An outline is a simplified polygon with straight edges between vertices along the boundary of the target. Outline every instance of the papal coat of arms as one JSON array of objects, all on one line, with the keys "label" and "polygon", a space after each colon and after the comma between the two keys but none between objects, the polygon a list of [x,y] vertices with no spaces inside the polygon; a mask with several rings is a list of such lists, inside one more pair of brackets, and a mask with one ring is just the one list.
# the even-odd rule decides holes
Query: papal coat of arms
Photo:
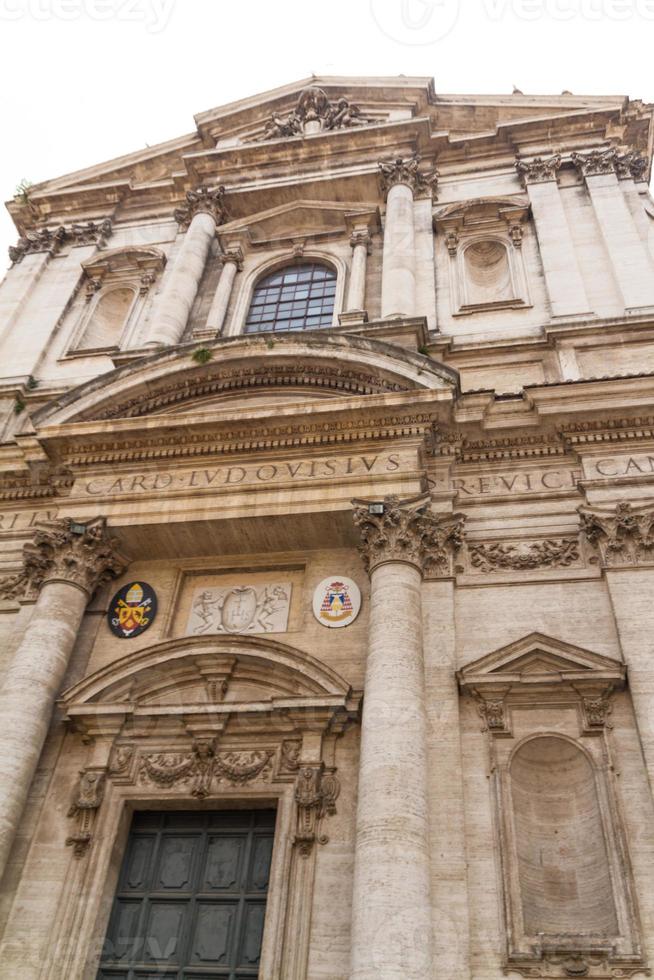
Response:
[{"label": "papal coat of arms", "polygon": [[246,584],[227,588],[206,588],[195,592],[192,602],[188,628],[188,632],[195,635],[218,633],[236,634],[286,632],[287,626],[292,584],[285,582],[255,586]]},{"label": "papal coat of arms", "polygon": [[157,601],[156,594],[150,585],[146,583],[133,582],[122,587],[114,596],[111,602],[108,613],[108,621],[109,627],[114,635],[120,638],[131,638],[143,633],[152,623],[157,613]]},{"label": "papal coat of arms", "polygon": [[361,599],[360,590],[354,581],[342,576],[326,578],[318,585],[314,593],[313,604],[313,611],[315,616],[321,624],[333,628],[343,627],[352,623],[360,611]]}]

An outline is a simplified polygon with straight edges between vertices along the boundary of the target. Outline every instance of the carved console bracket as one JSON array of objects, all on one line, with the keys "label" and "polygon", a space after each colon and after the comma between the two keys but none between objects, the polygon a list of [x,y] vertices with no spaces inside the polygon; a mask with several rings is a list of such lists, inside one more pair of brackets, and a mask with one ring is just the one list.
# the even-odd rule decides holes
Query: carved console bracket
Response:
[{"label": "carved console bracket", "polygon": [[86,854],[92,840],[93,826],[104,796],[106,781],[106,769],[102,768],[96,769],[89,768],[81,771],[77,790],[68,813],[68,818],[75,818],[77,822],[77,831],[66,839],[66,846],[72,846],[75,858],[81,858]]},{"label": "carved console bracket", "polygon": [[414,565],[427,577],[441,577],[453,575],[453,556],[463,543],[463,528],[465,517],[461,514],[434,514],[427,510],[431,500],[428,494],[402,500],[391,494],[381,502],[358,500],[352,500],[354,511],[353,520],[359,531],[361,542],[359,550],[367,570],[371,572],[379,565],[390,562],[404,562]]},{"label": "carved console bracket", "polygon": [[329,837],[321,833],[321,824],[326,815],[336,814],[336,803],[340,790],[340,784],[335,774],[335,768],[327,768],[322,762],[314,765],[302,764],[298,773],[295,786],[296,820],[296,831],[293,842],[303,857],[309,857],[316,841],[321,844],[327,844]]}]

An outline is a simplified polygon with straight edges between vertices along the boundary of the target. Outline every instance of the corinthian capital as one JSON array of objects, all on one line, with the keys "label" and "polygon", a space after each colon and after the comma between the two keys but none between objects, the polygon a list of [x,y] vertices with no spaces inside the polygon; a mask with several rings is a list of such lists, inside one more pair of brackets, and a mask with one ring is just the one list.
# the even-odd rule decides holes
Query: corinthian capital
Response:
[{"label": "corinthian capital", "polygon": [[575,152],[571,154],[571,160],[583,177],[611,174],[616,172],[618,154],[616,150],[612,148],[603,150],[593,150],[584,154],[577,153]]},{"label": "corinthian capital", "polygon": [[556,181],[562,160],[561,155],[557,154],[547,159],[540,157],[536,157],[530,161],[525,161],[518,158],[515,165],[517,172],[521,178],[524,185],[554,181]]},{"label": "corinthian capital", "polygon": [[421,158],[417,153],[409,159],[397,158],[390,162],[379,162],[380,179],[383,191],[386,196],[391,188],[398,184],[404,184],[410,187],[414,195],[425,194],[432,194],[435,190],[439,174],[437,170],[423,172],[418,169]]},{"label": "corinthian capital", "polygon": [[27,231],[23,237],[19,238],[15,246],[10,246],[8,250],[10,261],[15,264],[19,263],[25,255],[40,252],[49,252],[52,256],[58,251],[68,235],[64,226],[60,226],[53,230],[44,227],[36,230]]},{"label": "corinthian capital", "polygon": [[186,192],[186,203],[184,207],[175,209],[174,218],[184,231],[188,228],[194,216],[199,213],[208,213],[214,218],[216,225],[224,224],[228,219],[228,214],[224,203],[225,189],[222,185],[212,190],[204,187]]},{"label": "corinthian capital", "polygon": [[0,597],[15,598],[28,591],[33,592],[49,581],[64,581],[76,585],[91,596],[98,586],[121,574],[127,566],[129,560],[119,552],[117,540],[108,536],[105,519],[100,519],[84,524],[78,524],[69,518],[38,524],[33,541],[26,543],[23,549],[23,571],[0,582]]},{"label": "corinthian capital", "polygon": [[446,515],[437,515],[427,511],[430,501],[429,495],[401,500],[392,494],[379,503],[359,500],[353,500],[354,522],[359,530],[361,540],[360,553],[369,572],[379,565],[389,562],[402,562],[412,564],[423,573],[435,576],[452,574],[453,554],[461,546],[464,518],[462,514]]},{"label": "corinthian capital", "polygon": [[647,158],[637,152],[626,152],[628,153],[618,154],[615,159],[616,171],[619,179],[627,179],[632,178],[637,181],[646,179],[648,164]]},{"label": "corinthian capital", "polygon": [[621,502],[613,509],[597,509],[584,506],[579,508],[582,530],[590,543],[598,548],[604,567],[621,567],[654,564],[654,504],[634,508],[629,502]]}]

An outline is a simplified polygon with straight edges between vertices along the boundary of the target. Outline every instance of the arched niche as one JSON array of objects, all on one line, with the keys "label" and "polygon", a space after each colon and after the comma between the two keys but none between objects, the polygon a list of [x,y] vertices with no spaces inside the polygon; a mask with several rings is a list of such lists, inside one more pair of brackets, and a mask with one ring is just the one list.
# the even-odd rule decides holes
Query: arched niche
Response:
[{"label": "arched niche", "polygon": [[514,299],[514,292],[510,262],[506,244],[498,239],[491,238],[474,241],[464,249],[464,257],[466,304],[474,306],[504,302]]},{"label": "arched niche", "polygon": [[93,350],[119,347],[122,336],[131,310],[137,295],[136,289],[128,285],[117,285],[102,290],[96,298],[88,320],[81,336],[77,344],[77,350]]},{"label": "arched niche", "polygon": [[589,756],[574,741],[555,735],[539,735],[522,742],[513,754],[509,767],[511,796],[524,931],[529,936],[554,938],[566,933],[607,939],[615,936],[619,931],[601,809],[594,768]]}]

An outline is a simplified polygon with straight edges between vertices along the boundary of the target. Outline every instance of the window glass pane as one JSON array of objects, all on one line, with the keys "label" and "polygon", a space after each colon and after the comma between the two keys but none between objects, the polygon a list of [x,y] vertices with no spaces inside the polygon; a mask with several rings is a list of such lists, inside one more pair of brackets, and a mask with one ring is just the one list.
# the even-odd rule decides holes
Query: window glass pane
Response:
[{"label": "window glass pane", "polygon": [[255,288],[246,323],[245,331],[266,330],[313,329],[317,327],[331,325],[336,285],[336,275],[333,269],[321,264],[309,263],[302,265],[291,265],[262,279]]}]

